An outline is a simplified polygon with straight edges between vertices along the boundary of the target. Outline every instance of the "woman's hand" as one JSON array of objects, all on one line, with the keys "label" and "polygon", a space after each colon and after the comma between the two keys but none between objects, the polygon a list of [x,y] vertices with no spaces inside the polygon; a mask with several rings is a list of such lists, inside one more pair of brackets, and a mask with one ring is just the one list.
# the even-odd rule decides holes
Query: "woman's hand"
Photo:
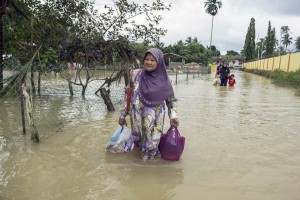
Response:
[{"label": "woman's hand", "polygon": [[119,121],[120,122],[118,122],[120,126],[122,126],[123,128],[124,125],[127,126],[127,122],[126,122],[125,118],[121,118],[120,116]]},{"label": "woman's hand", "polygon": [[172,127],[176,127],[176,129],[179,125],[179,120],[176,118],[170,120],[170,124]]}]

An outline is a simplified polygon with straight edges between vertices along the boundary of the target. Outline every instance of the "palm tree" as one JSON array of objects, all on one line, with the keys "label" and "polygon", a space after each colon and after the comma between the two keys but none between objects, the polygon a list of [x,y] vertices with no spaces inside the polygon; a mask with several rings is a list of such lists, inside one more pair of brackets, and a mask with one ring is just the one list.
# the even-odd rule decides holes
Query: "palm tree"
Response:
[{"label": "palm tree", "polygon": [[0,0],[0,90],[4,89],[3,88],[3,40],[3,16],[11,9],[8,9],[8,7],[12,7],[16,12],[20,14],[26,18],[27,18],[25,14],[17,7],[13,1],[14,0]]},{"label": "palm tree", "polygon": [[289,32],[290,30],[288,26],[281,26],[281,35],[282,35]]},{"label": "palm tree", "polygon": [[289,27],[287,26],[281,26],[280,36],[279,45],[279,52],[278,50],[279,54],[280,55],[283,49],[283,47],[281,47],[281,44],[283,40],[283,35],[284,35],[290,31]]},{"label": "palm tree", "polygon": [[210,43],[209,48],[211,48],[212,39],[213,25],[214,17],[218,12],[218,10],[222,7],[222,3],[221,0],[207,0],[205,3],[204,7],[207,9],[204,11],[212,16],[212,19],[211,32]]},{"label": "palm tree", "polygon": [[289,33],[287,33],[283,35],[282,38],[282,43],[285,47],[285,51],[289,45],[292,44],[292,39],[294,38],[290,37]]},{"label": "palm tree", "polygon": [[294,44],[296,48],[296,51],[300,51],[300,36],[298,36],[295,41],[295,44]]}]

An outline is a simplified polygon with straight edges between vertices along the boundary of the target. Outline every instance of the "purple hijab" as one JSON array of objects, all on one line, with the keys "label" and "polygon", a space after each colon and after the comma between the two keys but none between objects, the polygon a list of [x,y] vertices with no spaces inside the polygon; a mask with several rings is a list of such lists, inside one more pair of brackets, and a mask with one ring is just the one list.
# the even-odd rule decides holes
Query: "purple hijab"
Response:
[{"label": "purple hijab", "polygon": [[164,60],[162,51],[159,49],[155,48],[151,48],[146,52],[144,56],[143,61],[148,53],[150,53],[153,55],[157,62],[157,67],[154,71],[150,72],[146,71],[147,70],[142,70],[141,74],[140,87],[140,101],[145,105],[151,107],[156,106],[163,103],[166,99],[174,95],[173,86],[172,88],[171,82],[167,74],[166,67]]}]

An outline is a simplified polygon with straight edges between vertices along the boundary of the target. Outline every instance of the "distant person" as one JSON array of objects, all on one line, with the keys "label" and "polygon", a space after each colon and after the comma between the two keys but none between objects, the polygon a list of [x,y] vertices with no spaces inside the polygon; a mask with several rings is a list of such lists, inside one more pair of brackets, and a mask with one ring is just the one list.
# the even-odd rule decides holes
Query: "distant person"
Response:
[{"label": "distant person", "polygon": [[216,73],[215,78],[219,78],[220,76],[220,71],[221,67],[225,64],[223,63],[225,62],[221,61],[217,63]]},{"label": "distant person", "polygon": [[228,77],[230,73],[230,70],[225,63],[224,65],[224,62],[223,62],[219,72],[220,76],[220,80],[221,80],[220,86],[227,86]]},{"label": "distant person", "polygon": [[235,76],[234,74],[230,74],[232,75],[228,76],[228,83],[230,87],[233,87],[235,84],[236,83]]}]

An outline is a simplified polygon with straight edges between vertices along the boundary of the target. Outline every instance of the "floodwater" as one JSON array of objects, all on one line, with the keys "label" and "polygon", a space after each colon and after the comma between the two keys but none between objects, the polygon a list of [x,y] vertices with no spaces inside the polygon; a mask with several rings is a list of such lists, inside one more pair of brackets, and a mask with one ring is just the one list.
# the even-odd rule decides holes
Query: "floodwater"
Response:
[{"label": "floodwater", "polygon": [[[5,110],[6,115],[0,113],[0,199],[5,200],[137,200],[159,199],[174,200],[190,199],[221,200],[292,200],[299,199],[300,193],[300,98],[295,96],[293,90],[276,86],[267,79],[259,76],[238,71],[234,71],[237,83],[234,88],[212,86],[213,75],[203,75],[179,84],[174,87],[178,100],[178,110],[180,122],[179,130],[186,138],[186,144],[181,160],[177,162],[169,162],[161,159],[148,161],[140,160],[138,151],[134,151],[127,154],[113,154],[103,151],[109,138],[117,127],[118,111],[112,112],[106,112],[104,107],[95,111],[86,106],[83,101],[72,101],[72,99],[48,100],[46,106],[42,107],[44,113],[54,113],[58,119],[68,121],[71,115],[82,115],[81,120],[65,124],[59,130],[42,135],[40,144],[36,144],[31,141],[29,136],[23,137],[19,129],[14,132],[5,130],[12,130],[18,120],[8,120],[14,113],[14,108],[19,104],[6,101],[0,103],[0,111]],[[69,104],[81,105],[82,110],[68,108]],[[52,104],[59,104],[59,110],[54,109],[58,107]],[[121,105],[116,104],[117,111]],[[167,123],[164,131],[168,129]]]}]

